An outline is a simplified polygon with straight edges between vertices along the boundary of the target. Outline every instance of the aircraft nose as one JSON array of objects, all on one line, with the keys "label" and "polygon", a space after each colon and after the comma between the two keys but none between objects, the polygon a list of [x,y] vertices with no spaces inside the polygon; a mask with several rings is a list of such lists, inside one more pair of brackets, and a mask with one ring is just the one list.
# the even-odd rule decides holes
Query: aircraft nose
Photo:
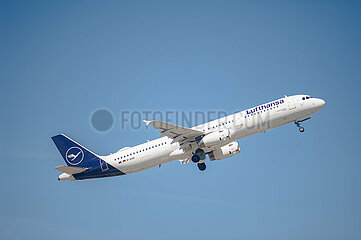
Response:
[{"label": "aircraft nose", "polygon": [[314,100],[314,104],[318,109],[318,110],[324,107],[325,103],[325,101],[321,99],[315,98]]}]

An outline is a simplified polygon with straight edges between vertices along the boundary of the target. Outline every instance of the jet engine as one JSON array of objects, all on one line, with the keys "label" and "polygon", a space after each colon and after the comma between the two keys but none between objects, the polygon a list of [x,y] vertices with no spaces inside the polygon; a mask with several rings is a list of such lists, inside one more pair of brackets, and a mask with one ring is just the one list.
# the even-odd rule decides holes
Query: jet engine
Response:
[{"label": "jet engine", "polygon": [[233,142],[224,146],[213,151],[208,154],[211,161],[223,159],[233,156],[239,153],[240,153],[240,149],[239,144],[238,142]]},{"label": "jet engine", "polygon": [[212,132],[203,137],[199,143],[200,147],[210,147],[221,144],[223,142],[231,138],[231,134],[229,129],[224,129],[213,132]]}]

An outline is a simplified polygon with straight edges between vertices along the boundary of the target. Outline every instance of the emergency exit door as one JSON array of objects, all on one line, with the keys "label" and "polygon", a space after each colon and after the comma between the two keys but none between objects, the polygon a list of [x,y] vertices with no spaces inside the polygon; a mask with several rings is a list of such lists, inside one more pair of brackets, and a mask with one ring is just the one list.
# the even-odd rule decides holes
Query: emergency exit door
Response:
[{"label": "emergency exit door", "polygon": [[289,109],[290,110],[297,108],[296,107],[296,105],[293,98],[289,97],[290,98],[287,98]]},{"label": "emergency exit door", "polygon": [[100,159],[100,166],[103,172],[104,171],[105,171],[109,169],[108,165],[104,160]]}]

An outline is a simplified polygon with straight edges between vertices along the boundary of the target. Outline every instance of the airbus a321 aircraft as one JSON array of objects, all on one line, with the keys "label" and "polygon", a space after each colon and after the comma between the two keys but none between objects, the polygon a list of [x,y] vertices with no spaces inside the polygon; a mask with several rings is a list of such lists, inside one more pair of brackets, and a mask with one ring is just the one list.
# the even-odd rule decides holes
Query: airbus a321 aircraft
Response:
[{"label": "airbus a321 aircraft", "polygon": [[101,156],[96,154],[62,134],[51,137],[68,166],[60,166],[55,168],[63,173],[59,175],[58,180],[78,180],[130,174],[151,168],[177,159],[183,164],[195,162],[201,172],[207,168],[205,163],[207,154],[211,161],[223,159],[236,155],[240,152],[239,144],[236,140],[280,126],[293,122],[298,126],[300,132],[304,132],[304,128],[300,126],[301,122],[310,119],[310,115],[318,111],[325,105],[325,101],[305,95],[294,95],[275,100],[213,121],[190,128],[183,127],[155,120],[144,122],[148,125],[152,125],[161,133],[162,137],[133,147],[125,147],[115,153],[105,156]]}]

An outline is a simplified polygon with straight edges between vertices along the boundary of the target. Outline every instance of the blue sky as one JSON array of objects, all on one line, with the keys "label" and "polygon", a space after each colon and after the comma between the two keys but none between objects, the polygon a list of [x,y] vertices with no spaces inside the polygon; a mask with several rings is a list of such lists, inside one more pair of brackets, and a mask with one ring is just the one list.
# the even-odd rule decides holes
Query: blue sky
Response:
[{"label": "blue sky", "polygon": [[[358,99],[360,95],[361,5],[359,1],[88,1],[2,1],[0,11],[0,73],[1,135],[0,142],[1,158],[0,239],[158,239],[334,239],[361,239],[360,111]],[[128,176],[75,182],[58,182],[56,166],[65,164],[49,137],[63,132],[100,155],[114,152],[123,147],[136,145],[160,135],[156,130],[143,127],[138,130],[120,129],[119,115],[122,110],[154,110],[167,111],[218,110],[232,113],[287,95],[306,93],[326,100],[326,106],[303,125],[306,130],[302,135],[292,124],[240,140],[241,153],[229,159],[210,163],[206,171],[201,174],[193,164],[183,166],[175,162]],[[114,114],[114,127],[106,133],[94,132],[89,120],[92,113],[98,108],[106,108]]]}]

